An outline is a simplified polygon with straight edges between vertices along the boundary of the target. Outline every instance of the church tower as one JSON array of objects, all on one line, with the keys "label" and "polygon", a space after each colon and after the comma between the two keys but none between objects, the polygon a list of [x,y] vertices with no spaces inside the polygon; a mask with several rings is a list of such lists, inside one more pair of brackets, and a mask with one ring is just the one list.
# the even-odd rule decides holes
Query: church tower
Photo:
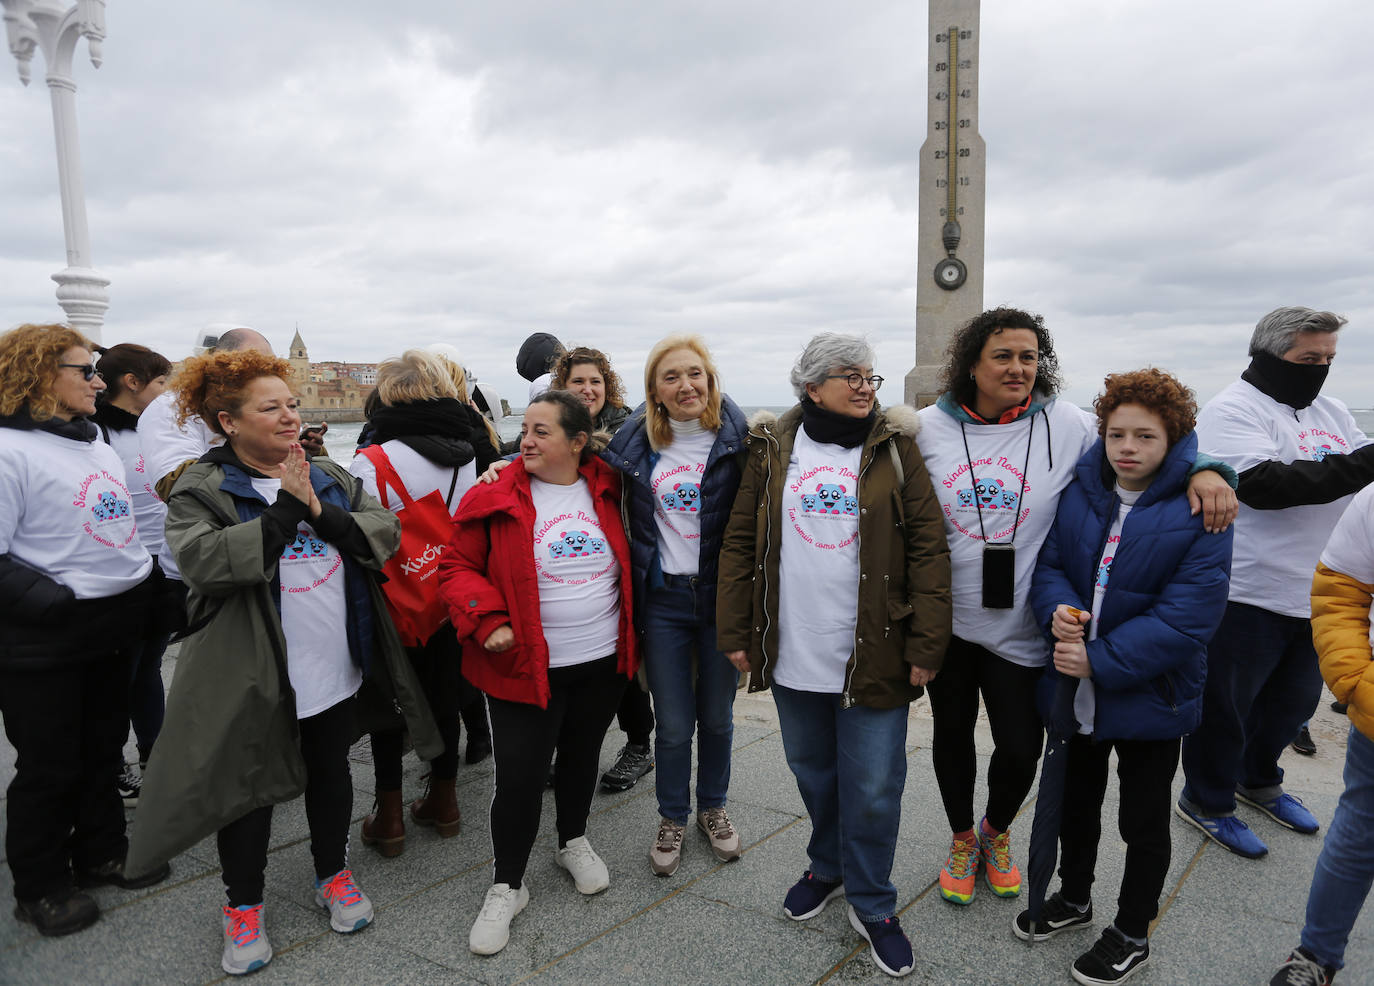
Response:
[{"label": "church tower", "polygon": [[293,382],[298,394],[302,392],[302,388],[310,382],[310,363],[307,350],[298,328],[297,329],[290,344],[289,357]]}]

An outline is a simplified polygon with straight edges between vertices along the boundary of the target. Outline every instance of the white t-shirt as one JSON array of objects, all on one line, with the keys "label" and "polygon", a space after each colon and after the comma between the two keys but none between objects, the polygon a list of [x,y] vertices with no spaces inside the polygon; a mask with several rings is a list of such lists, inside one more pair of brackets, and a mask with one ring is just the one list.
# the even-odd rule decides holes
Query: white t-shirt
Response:
[{"label": "white t-shirt", "polygon": [[[1370,443],[1342,402],[1320,395],[1308,408],[1297,410],[1274,400],[1243,379],[1231,384],[1203,407],[1197,419],[1199,451],[1223,460],[1240,473],[1268,461],[1320,460],[1329,455],[1347,454]],[[1352,498],[1346,496],[1325,504],[1300,505],[1276,510],[1255,510],[1241,502],[1235,526],[1229,599],[1288,616],[1309,618],[1312,575],[1323,545]]]},{"label": "white t-shirt", "polygon": [[[189,418],[184,427],[177,424],[177,414],[173,391],[164,391],[147,406],[139,417],[137,432],[144,461],[144,467],[149,485],[155,487],[157,482],[188,460],[198,460],[206,451],[223,443],[225,438],[212,430],[198,417]],[[164,551],[158,562],[169,577],[176,578],[181,577],[170,551]],[[165,541],[165,531],[159,531],[158,535]]]},{"label": "white t-shirt", "polygon": [[[1098,638],[1097,626],[1109,579],[1111,567],[1126,518],[1144,491],[1125,490],[1117,483],[1115,489],[1120,505],[1111,527],[1100,558],[1095,579],[1091,613],[1092,619],[1087,629],[1086,641],[1092,641]],[[1081,679],[1076,691],[1073,709],[1075,717],[1080,724],[1079,732],[1090,735],[1093,731],[1095,712],[1095,688],[1091,678]]]},{"label": "white t-shirt", "polygon": [[[289,679],[296,696],[297,715],[300,720],[324,711],[357,692],[363,678],[350,653],[347,636],[347,605],[343,559],[337,548],[318,537],[308,523],[300,523],[295,541],[284,548],[278,567],[280,585],[282,629],[286,640]],[[251,486],[270,504],[275,502],[282,483],[277,478],[254,478]]]},{"label": "white t-shirt", "polygon": [[617,651],[620,603],[619,564],[596,517],[595,508],[585,477],[568,486],[552,484],[530,477],[531,492],[536,511],[533,539],[541,618],[551,667],[569,666],[608,657]]},{"label": "white t-shirt", "polygon": [[863,448],[814,442],[802,426],[797,432],[783,489],[779,571],[779,647],[773,679],[785,687],[808,692],[839,693],[844,690],[844,672],[853,650],[858,603],[859,547],[858,474]]},{"label": "white t-shirt", "polygon": [[109,444],[120,457],[131,496],[139,538],[151,556],[167,555],[164,536],[166,506],[156,494],[151,479],[148,475],[137,431],[132,429],[118,430],[110,429],[101,433],[108,434]]},{"label": "white t-shirt", "polygon": [[[1357,493],[1337,523],[1320,557],[1320,562],[1328,568],[1364,584],[1374,584],[1374,484]],[[1372,624],[1370,639],[1374,646],[1374,624]]]},{"label": "white t-shirt", "polygon": [[703,428],[698,421],[680,422],[670,419],[673,435],[672,443],[661,450],[650,479],[654,499],[661,568],[664,573],[690,576],[699,573],[701,523],[701,482],[717,433]]},{"label": "white t-shirt", "polygon": [[142,583],[152,569],[152,559],[139,540],[130,495],[125,482],[122,463],[113,448],[100,441],[86,442],[71,440],[47,432],[0,428],[0,552],[70,588],[78,599],[108,598]]},{"label": "white t-shirt", "polygon": [[[404,484],[411,499],[418,499],[437,489],[441,498],[447,498],[454,479],[454,468],[438,466],[399,440],[388,440],[380,446]],[[380,501],[377,488],[375,466],[365,455],[356,454],[349,465],[349,472],[361,481],[367,493]],[[476,482],[476,459],[457,468],[457,481],[449,502],[451,514],[456,513],[464,495]],[[398,496],[388,492],[386,505],[395,514],[403,505]]]},{"label": "white t-shirt", "polygon": [[[1044,666],[1052,652],[1026,601],[1038,553],[1052,525],[1062,491],[1071,480],[1078,460],[1097,438],[1096,418],[1064,400],[1053,400],[1040,413],[1024,416],[1008,424],[966,424],[961,435],[960,422],[935,405],[920,410],[922,425],[917,440],[942,511],[951,554],[954,634],[1020,666]],[[1008,543],[1016,526],[1014,606],[1009,609],[987,609],[982,606],[983,537],[979,526],[979,505],[988,543]],[[1022,493],[1021,469],[1028,462],[1025,487]]]}]

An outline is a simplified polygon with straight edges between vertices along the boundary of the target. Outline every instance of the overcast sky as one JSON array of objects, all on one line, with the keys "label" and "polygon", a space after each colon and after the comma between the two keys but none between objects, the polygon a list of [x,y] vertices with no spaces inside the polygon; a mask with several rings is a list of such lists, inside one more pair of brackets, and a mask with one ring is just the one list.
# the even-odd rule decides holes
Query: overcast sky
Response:
[{"label": "overcast sky", "polygon": [[[519,406],[525,392],[512,367],[519,341],[536,329],[607,350],[639,401],[644,352],[667,332],[701,331],[716,353],[727,391],[743,404],[791,402],[786,373],[804,341],[817,329],[863,332],[874,342],[894,402],[914,354],[916,266],[918,152],[926,132],[926,5],[908,0],[692,0],[470,3],[279,0],[161,4],[109,0],[103,68],[94,70],[80,44],[77,99],[94,262],[113,281],[104,342],[139,341],[181,359],[204,323],[235,320],[261,329],[283,353],[297,323],[315,359],[373,361],[434,340],[456,343],[470,368]],[[980,111],[988,163],[985,307],[1006,303],[1043,312],[1057,340],[1071,400],[1089,402],[1105,372],[1153,364],[1178,372],[1206,399],[1240,372],[1255,318],[1282,303],[1333,309],[1351,318],[1327,391],[1358,407],[1374,406],[1374,56],[1374,12],[1354,2],[1059,1],[1053,4],[994,2],[982,7]],[[0,325],[60,318],[49,275],[65,266],[50,109],[40,54],[27,90],[0,52]]]}]

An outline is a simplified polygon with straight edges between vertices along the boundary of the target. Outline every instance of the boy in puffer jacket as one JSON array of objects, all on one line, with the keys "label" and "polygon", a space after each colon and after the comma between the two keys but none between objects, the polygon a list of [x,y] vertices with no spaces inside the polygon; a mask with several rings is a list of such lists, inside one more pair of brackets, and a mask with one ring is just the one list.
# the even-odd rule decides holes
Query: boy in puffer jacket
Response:
[{"label": "boy in puffer jacket", "polygon": [[[1191,391],[1163,371],[1149,369],[1107,376],[1104,391],[1095,402],[1101,438],[1080,460],[1039,557],[1029,598],[1038,622],[1055,641],[1054,661],[1040,684],[1042,711],[1065,676],[1078,680],[1072,706],[1080,731],[1068,742],[1061,833],[1061,890],[1046,901],[1034,934],[1037,941],[1092,924],[1091,894],[1110,755],[1116,749],[1120,784],[1119,829],[1128,851],[1115,919],[1091,948],[1072,963],[1072,977],[1084,984],[1120,983],[1149,960],[1148,927],[1155,916],[1170,860],[1170,810],[1182,736],[1196,727],[1201,715],[1207,645],[1222,618],[1228,594],[1232,533],[1208,535],[1200,517],[1191,516],[1185,486],[1198,443],[1193,432],[1197,408]],[[1024,911],[1014,920],[1014,932],[1023,939],[1030,937],[1029,913]]]},{"label": "boy in puffer jacket", "polygon": [[1323,677],[1338,701],[1346,704],[1351,722],[1344,771],[1345,784],[1314,871],[1300,944],[1270,979],[1271,986],[1329,986],[1342,966],[1349,936],[1374,881],[1374,767],[1374,656],[1371,650],[1371,604],[1374,600],[1374,486],[1369,486],[1355,496],[1334,529],[1318,563],[1311,590],[1313,639]]}]

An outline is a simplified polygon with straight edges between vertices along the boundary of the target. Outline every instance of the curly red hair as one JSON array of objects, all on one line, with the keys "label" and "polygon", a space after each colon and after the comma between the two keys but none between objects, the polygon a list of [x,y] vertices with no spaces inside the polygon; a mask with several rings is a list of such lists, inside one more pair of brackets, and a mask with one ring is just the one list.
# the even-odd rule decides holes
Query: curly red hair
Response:
[{"label": "curly red hair", "polygon": [[189,418],[197,415],[210,427],[221,435],[225,434],[218,420],[218,412],[225,411],[236,416],[247,397],[247,388],[253,381],[264,377],[275,376],[291,384],[291,364],[286,360],[248,349],[214,353],[188,358],[170,386],[176,396],[179,423],[184,425]]},{"label": "curly red hair", "polygon": [[11,416],[26,406],[34,421],[47,421],[56,414],[59,402],[53,390],[63,354],[74,347],[94,352],[95,345],[72,327],[59,324],[23,324],[0,336],[0,415]]},{"label": "curly red hair", "polygon": [[1195,429],[1198,406],[1193,391],[1171,375],[1159,369],[1148,368],[1135,371],[1108,375],[1104,381],[1104,391],[1094,399],[1094,410],[1097,415],[1099,435],[1105,437],[1107,421],[1113,411],[1126,404],[1138,405],[1159,416],[1164,423],[1170,446]]}]

